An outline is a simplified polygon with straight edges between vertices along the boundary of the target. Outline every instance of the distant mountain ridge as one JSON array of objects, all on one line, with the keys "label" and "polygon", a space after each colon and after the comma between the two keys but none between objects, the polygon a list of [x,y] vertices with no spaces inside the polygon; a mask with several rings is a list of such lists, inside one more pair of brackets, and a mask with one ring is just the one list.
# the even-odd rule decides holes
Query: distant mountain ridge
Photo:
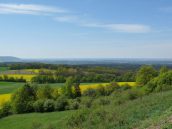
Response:
[{"label": "distant mountain ridge", "polygon": [[21,59],[16,57],[10,56],[0,56],[0,62],[21,62],[23,60]]}]

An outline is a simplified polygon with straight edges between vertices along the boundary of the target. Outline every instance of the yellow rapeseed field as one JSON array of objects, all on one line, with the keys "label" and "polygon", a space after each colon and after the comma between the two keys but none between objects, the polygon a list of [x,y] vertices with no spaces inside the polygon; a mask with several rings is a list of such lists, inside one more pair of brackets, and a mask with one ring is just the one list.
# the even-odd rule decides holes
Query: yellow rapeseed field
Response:
[{"label": "yellow rapeseed field", "polygon": [[122,86],[128,84],[126,85],[133,86],[137,86],[137,83],[135,82],[118,82],[118,85]]},{"label": "yellow rapeseed field", "polygon": [[[24,77],[22,78],[27,80],[25,81],[31,81],[32,78],[36,76],[37,75],[33,75],[19,74],[9,74],[6,76],[10,77],[19,78]],[[0,75],[2,78],[3,76],[4,75]]]},{"label": "yellow rapeseed field", "polygon": [[11,96],[11,94],[1,94],[0,97],[0,106],[5,102],[9,101]]},{"label": "yellow rapeseed field", "polygon": [[[82,92],[85,91],[85,90],[90,88],[95,89],[99,87],[100,86],[105,86],[109,83],[103,83],[97,84],[99,83],[95,84],[82,84],[81,83],[80,88]],[[136,82],[118,82],[117,84],[120,86],[127,85],[132,86],[136,86]]]}]

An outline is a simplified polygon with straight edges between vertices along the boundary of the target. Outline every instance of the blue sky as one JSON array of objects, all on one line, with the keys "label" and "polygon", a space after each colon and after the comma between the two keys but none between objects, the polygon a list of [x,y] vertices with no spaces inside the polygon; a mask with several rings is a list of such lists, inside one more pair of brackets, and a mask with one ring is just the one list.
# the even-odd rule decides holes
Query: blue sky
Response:
[{"label": "blue sky", "polygon": [[0,56],[15,56],[23,58],[172,58],[172,0],[0,0],[0,7]]}]

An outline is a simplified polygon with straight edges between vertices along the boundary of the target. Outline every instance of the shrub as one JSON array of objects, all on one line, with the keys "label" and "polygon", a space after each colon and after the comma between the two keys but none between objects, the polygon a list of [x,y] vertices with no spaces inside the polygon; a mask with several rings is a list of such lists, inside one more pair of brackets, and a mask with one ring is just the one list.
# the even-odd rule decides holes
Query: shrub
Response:
[{"label": "shrub", "polygon": [[44,85],[44,86],[39,87],[37,91],[37,99],[52,99],[53,98],[52,93],[53,93],[53,89],[49,86],[48,85]]},{"label": "shrub", "polygon": [[53,94],[54,95],[52,95],[55,100],[58,99],[59,95],[60,97],[59,91],[60,90],[56,88],[55,90],[54,88]]},{"label": "shrub", "polygon": [[146,86],[147,88],[146,87],[147,92],[160,91],[162,91],[172,89],[172,71],[168,71],[170,72],[166,72],[161,74],[157,77],[151,80]]},{"label": "shrub", "polygon": [[99,103],[97,104],[102,105],[109,105],[110,104],[110,100],[106,98],[100,98],[99,101]]},{"label": "shrub", "polygon": [[46,100],[38,100],[34,102],[33,106],[35,111],[38,112],[44,112],[44,101]]},{"label": "shrub", "polygon": [[64,111],[68,105],[67,99],[63,96],[59,97],[55,102],[55,110],[58,111]]},{"label": "shrub", "polygon": [[43,107],[44,105],[44,111],[46,112],[50,112],[54,111],[55,107],[54,109],[54,100],[48,99],[46,100],[45,101]]},{"label": "shrub", "polygon": [[99,96],[105,96],[106,94],[106,92],[104,86],[101,85],[97,87],[99,88],[96,89],[96,95]]},{"label": "shrub", "polygon": [[12,114],[11,108],[11,104],[8,102],[7,102],[1,105],[0,115],[0,118],[8,116]]},{"label": "shrub", "polygon": [[108,97],[110,94],[111,94],[116,90],[120,88],[120,87],[117,83],[113,82],[111,83],[105,87],[105,92]]},{"label": "shrub", "polygon": [[138,72],[136,78],[136,82],[137,80],[138,84],[145,85],[151,80],[157,76],[158,75],[156,70],[151,66],[145,66],[147,65],[143,66],[142,66]]},{"label": "shrub", "polygon": [[83,96],[95,97],[96,95],[96,90],[91,88],[88,89],[83,92]]},{"label": "shrub", "polygon": [[78,99],[73,99],[69,101],[69,109],[71,110],[75,110],[79,108],[80,106],[80,100]]},{"label": "shrub", "polygon": [[67,123],[68,129],[83,129],[82,124],[85,120],[86,121],[87,116],[88,114],[88,110],[78,110],[80,111],[76,111],[78,112],[76,113],[70,117],[67,121]]},{"label": "shrub", "polygon": [[81,104],[80,103],[80,108],[88,108],[92,107],[93,99],[92,97],[82,97]]}]

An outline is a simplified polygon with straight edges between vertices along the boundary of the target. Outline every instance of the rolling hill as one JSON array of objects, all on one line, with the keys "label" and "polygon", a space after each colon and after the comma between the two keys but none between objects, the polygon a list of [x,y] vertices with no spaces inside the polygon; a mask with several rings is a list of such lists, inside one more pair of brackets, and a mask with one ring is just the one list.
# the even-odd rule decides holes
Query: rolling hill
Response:
[{"label": "rolling hill", "polygon": [[16,57],[10,56],[0,56],[0,62],[21,62],[23,60],[21,59]]}]

